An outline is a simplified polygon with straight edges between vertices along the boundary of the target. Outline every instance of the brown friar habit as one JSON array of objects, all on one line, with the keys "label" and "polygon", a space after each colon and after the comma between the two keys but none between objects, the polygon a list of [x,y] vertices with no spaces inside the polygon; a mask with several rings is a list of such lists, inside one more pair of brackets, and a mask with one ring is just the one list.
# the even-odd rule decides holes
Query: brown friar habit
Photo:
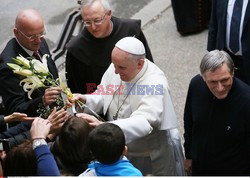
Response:
[{"label": "brown friar habit", "polygon": [[103,74],[111,63],[111,53],[117,41],[124,37],[130,36],[134,36],[140,40],[141,40],[145,47],[146,51],[146,56],[149,60],[153,61],[151,53],[145,37],[141,29],[141,20],[124,19],[120,19],[113,16],[111,19],[113,23],[113,30],[111,34],[107,37],[103,38],[96,38],[88,32],[86,28],[77,36],[70,41],[67,45],[68,52],[66,58],[66,73],[67,83],[71,90],[75,93],[91,93],[100,82]]}]

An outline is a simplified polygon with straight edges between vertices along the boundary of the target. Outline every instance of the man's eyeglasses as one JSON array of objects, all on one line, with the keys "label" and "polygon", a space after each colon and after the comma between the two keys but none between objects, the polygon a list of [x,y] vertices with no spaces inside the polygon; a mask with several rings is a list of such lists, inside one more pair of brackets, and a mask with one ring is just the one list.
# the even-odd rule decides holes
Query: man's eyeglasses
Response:
[{"label": "man's eyeglasses", "polygon": [[43,32],[43,33],[35,35],[32,35],[28,36],[21,31],[17,29],[20,33],[28,39],[32,41],[33,41],[39,38],[44,38],[45,34],[46,36],[46,31]]},{"label": "man's eyeglasses", "polygon": [[88,20],[86,21],[82,20],[82,22],[83,22],[85,26],[91,26],[93,22],[95,26],[96,25],[97,26],[102,24],[107,14],[106,12],[102,18],[98,18],[93,20]]}]

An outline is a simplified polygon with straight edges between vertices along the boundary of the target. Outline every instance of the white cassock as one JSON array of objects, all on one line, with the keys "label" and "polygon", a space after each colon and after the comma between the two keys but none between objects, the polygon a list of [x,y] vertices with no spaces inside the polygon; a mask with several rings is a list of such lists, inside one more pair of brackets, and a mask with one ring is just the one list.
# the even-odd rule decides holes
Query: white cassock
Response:
[{"label": "white cassock", "polygon": [[[176,175],[175,159],[173,153],[172,147],[169,146],[168,134],[169,134],[168,130],[177,128],[177,120],[170,94],[167,80],[163,72],[154,64],[148,60],[146,58],[142,69],[131,82],[122,82],[119,75],[115,74],[115,70],[113,64],[111,64],[103,76],[101,83],[96,91],[90,95],[86,95],[87,100],[86,105],[87,105],[98,113],[103,113],[107,115],[109,121],[119,126],[124,132],[128,149],[127,157],[150,157],[152,169],[152,174],[165,176],[170,175]],[[117,113],[117,120],[113,119]]]}]

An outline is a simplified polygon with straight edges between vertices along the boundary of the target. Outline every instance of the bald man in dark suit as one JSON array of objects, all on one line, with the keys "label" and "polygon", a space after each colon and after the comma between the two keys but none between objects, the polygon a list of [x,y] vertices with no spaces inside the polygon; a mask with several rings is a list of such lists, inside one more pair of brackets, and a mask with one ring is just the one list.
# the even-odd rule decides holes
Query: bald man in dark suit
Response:
[{"label": "bald man in dark suit", "polygon": [[41,57],[45,54],[49,55],[46,62],[49,69],[55,79],[58,78],[58,74],[57,69],[53,60],[52,60],[50,52],[47,44],[44,38],[45,32],[44,22],[42,17],[36,10],[30,9],[25,9],[18,14],[16,18],[15,26],[13,30],[15,37],[10,40],[2,52],[0,56],[1,61],[0,64],[0,94],[3,98],[3,102],[6,108],[7,115],[14,112],[18,112],[25,113],[29,116],[38,116],[37,110],[40,102],[45,106],[53,104],[60,93],[60,89],[56,88],[49,89],[43,90],[40,89],[33,92],[31,101],[27,94],[19,84],[21,80],[19,76],[13,73],[12,69],[8,67],[6,63],[10,63],[13,62],[11,58],[21,55],[26,58],[32,56],[35,51]]}]

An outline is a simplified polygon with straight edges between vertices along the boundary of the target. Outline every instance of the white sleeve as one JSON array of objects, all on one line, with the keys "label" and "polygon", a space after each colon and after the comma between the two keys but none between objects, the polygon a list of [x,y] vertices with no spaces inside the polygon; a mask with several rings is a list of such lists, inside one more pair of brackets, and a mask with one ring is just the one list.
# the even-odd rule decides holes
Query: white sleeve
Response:
[{"label": "white sleeve", "polygon": [[[86,97],[86,105],[97,113],[102,113],[103,111],[103,97],[100,95],[85,95]],[[89,113],[89,112],[86,108],[84,111],[88,113]]]},{"label": "white sleeve", "polygon": [[97,176],[95,170],[93,169],[87,168],[89,169],[87,169],[82,173],[79,175],[77,176],[82,177],[86,177],[87,175],[87,177],[91,176],[95,176],[96,177]]},{"label": "white sleeve", "polygon": [[110,122],[115,124],[119,126],[123,131],[125,136],[126,144],[127,144],[135,140],[150,134],[153,129],[149,123],[145,118],[136,116],[136,118],[132,117],[124,119],[119,119],[114,121],[110,121]]}]

